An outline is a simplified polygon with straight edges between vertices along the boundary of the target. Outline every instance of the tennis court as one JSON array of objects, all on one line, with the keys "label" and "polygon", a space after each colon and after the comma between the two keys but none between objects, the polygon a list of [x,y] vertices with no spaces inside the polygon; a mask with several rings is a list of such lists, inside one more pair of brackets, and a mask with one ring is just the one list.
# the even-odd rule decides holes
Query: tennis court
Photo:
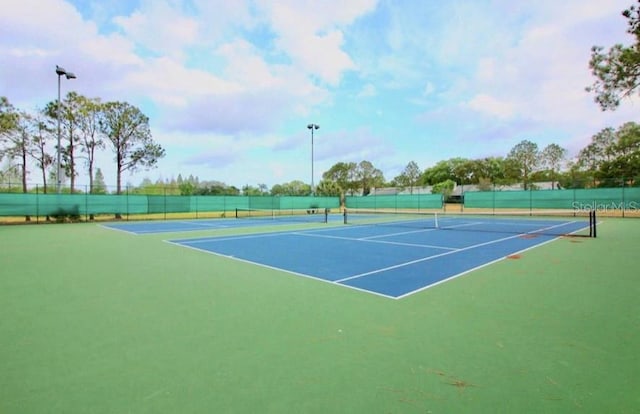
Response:
[{"label": "tennis court", "polygon": [[344,226],[293,231],[232,236],[195,238],[169,241],[175,244],[339,285],[391,298],[402,298],[507,257],[553,240],[557,237],[585,232],[593,223],[582,218],[551,218],[505,217],[470,215],[466,216],[398,214],[379,214],[357,212],[349,216]]},{"label": "tennis court", "polygon": [[[637,269],[640,265],[637,249],[640,220],[603,218],[596,238],[564,237],[575,218],[565,218],[566,230],[557,219],[530,218],[517,232],[510,220],[481,227],[477,216],[464,225],[454,217],[413,221],[363,214],[329,217],[329,223],[301,224],[267,218],[260,227],[239,219],[220,219],[236,227],[202,227],[201,232],[182,225],[177,233],[146,233],[140,236],[95,224],[0,226],[0,310],[0,412],[188,413],[426,413],[533,412],[630,413],[639,411],[637,351],[640,341]],[[389,300],[415,288],[402,279],[404,271],[421,286],[428,284],[419,278],[441,259],[440,270],[471,264],[470,252],[483,257],[473,272],[400,300]],[[374,270],[380,274],[379,292],[374,291],[373,275],[337,281]],[[277,269],[259,261],[257,254],[272,256]],[[165,241],[169,239],[192,244],[187,248]],[[397,264],[406,265],[388,273],[380,270]],[[233,261],[221,253],[247,257]],[[509,260],[490,261],[491,253]],[[298,277],[296,271],[316,278]],[[508,252],[527,249],[516,255]]]}]

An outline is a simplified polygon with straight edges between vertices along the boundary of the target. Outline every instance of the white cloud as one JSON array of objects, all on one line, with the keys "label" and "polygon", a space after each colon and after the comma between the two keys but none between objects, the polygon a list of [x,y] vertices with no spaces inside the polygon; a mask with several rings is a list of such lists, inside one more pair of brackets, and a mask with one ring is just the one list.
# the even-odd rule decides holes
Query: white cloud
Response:
[{"label": "white cloud", "polygon": [[263,19],[260,13],[256,13],[252,10],[254,6],[251,1],[207,0],[193,0],[195,8],[198,12],[198,17],[200,22],[199,29],[200,42],[204,44],[215,44],[227,40],[228,36],[234,37],[236,28],[251,29],[255,28]]},{"label": "white cloud", "polygon": [[145,61],[135,53],[135,47],[133,43],[123,36],[118,34],[110,34],[105,36],[95,35],[80,40],[77,46],[79,51],[88,59],[95,63],[105,64],[112,68],[115,67],[120,68],[124,66],[132,66],[141,67]]},{"label": "white cloud", "polygon": [[277,86],[286,86],[284,79],[279,79],[275,73],[279,69],[279,65],[269,65],[261,55],[259,50],[254,45],[243,39],[236,39],[222,45],[216,50],[216,54],[222,57],[226,63],[225,70],[225,77],[232,79],[242,84],[248,89],[262,89]]},{"label": "white cloud", "polygon": [[273,30],[277,35],[276,44],[279,50],[287,54],[295,64],[307,72],[315,75],[324,82],[334,86],[340,82],[343,72],[357,68],[350,56],[343,50],[344,34],[340,27],[349,24],[359,16],[372,10],[375,6],[375,1],[367,0],[348,2],[334,0],[319,3],[307,1],[290,0],[275,2],[260,2]]},{"label": "white cloud", "polygon": [[467,103],[468,107],[478,112],[493,116],[502,119],[506,119],[512,117],[514,113],[513,105],[508,102],[502,101],[492,96],[485,94],[478,94]]},{"label": "white cloud", "polygon": [[35,57],[39,58],[43,58],[48,56],[52,56],[53,54],[52,52],[46,49],[36,47],[14,48],[10,47],[4,51],[9,57],[16,58]]},{"label": "white cloud", "polygon": [[58,51],[78,42],[78,37],[96,34],[96,28],[93,23],[83,21],[82,17],[74,7],[64,0],[52,0],[43,2],[36,0],[25,0],[17,2],[3,2],[0,17],[0,31],[4,39],[3,44],[10,39],[14,40],[14,44],[37,46],[41,48]]},{"label": "white cloud", "polygon": [[194,99],[210,95],[227,95],[239,92],[243,89],[241,85],[221,78],[212,73],[196,69],[190,69],[167,57],[163,57],[146,60],[144,66],[137,70],[131,71],[123,77],[122,82],[124,88],[131,88],[141,95],[149,96],[161,105],[169,105],[173,111],[186,107]]},{"label": "white cloud", "polygon": [[158,55],[169,56],[179,59],[184,59],[185,48],[196,43],[199,27],[199,23],[193,18],[187,16],[177,7],[164,0],[144,1],[142,8],[129,16],[119,16],[114,18],[114,23],[120,26],[125,35],[132,41]]}]

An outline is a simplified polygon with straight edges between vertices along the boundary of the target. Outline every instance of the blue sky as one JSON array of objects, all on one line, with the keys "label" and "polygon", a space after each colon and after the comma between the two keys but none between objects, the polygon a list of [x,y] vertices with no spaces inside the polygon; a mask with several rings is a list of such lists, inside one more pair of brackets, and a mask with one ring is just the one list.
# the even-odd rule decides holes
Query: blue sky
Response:
[{"label": "blue sky", "polygon": [[[62,82],[63,93],[73,90],[86,96],[130,102],[149,116],[154,139],[167,150],[157,169],[124,176],[126,183],[139,184],[143,178],[164,179],[193,175],[202,180],[218,180],[234,186],[283,183],[293,180],[311,181],[311,139],[307,123],[321,125],[313,138],[315,182],[336,162],[370,160],[389,180],[398,175],[410,160],[424,169],[451,157],[478,158],[505,154],[523,138],[537,143],[540,148],[554,142],[566,148],[573,157],[600,129],[636,120],[637,102],[628,99],[616,112],[602,112],[584,88],[593,82],[588,66],[591,46],[631,42],[621,11],[634,3],[630,0],[547,0],[537,1],[491,0],[442,1],[422,0],[280,0],[139,0],[23,0],[19,2],[3,2],[0,18],[0,95],[6,96],[17,108],[31,110],[42,107],[57,96],[56,64],[76,73],[77,79]],[[97,160],[108,185],[116,182],[111,153],[106,152]],[[89,182],[81,175],[79,183]]]}]

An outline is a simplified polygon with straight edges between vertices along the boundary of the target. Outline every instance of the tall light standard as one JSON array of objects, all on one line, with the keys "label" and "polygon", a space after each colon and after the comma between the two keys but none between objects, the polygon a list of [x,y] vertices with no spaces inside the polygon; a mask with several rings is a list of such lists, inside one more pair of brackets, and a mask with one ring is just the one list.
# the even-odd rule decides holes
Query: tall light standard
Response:
[{"label": "tall light standard", "polygon": [[315,194],[314,185],[314,149],[313,151],[314,143],[314,128],[315,130],[319,129],[319,125],[315,124],[310,124],[306,127],[311,130],[311,192],[313,196]]},{"label": "tall light standard", "polygon": [[57,193],[61,193],[61,130],[60,121],[61,115],[60,111],[61,103],[60,93],[61,87],[61,76],[65,76],[67,80],[68,79],[74,79],[76,78],[75,74],[67,71],[63,68],[57,65],[56,66],[56,73],[58,76],[58,88],[57,107],[57,111],[56,115],[57,119],[57,170],[56,174],[57,182]]}]

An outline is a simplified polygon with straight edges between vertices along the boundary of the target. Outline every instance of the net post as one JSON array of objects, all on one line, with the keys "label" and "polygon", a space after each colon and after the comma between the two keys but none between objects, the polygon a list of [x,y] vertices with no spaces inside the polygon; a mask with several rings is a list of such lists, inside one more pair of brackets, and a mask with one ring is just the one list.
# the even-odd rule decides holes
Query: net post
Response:
[{"label": "net post", "polygon": [[347,214],[347,210],[348,209],[344,208],[343,213],[343,224],[347,224],[348,223]]},{"label": "net post", "polygon": [[236,206],[235,211],[235,217],[237,220],[238,216],[238,209]]},{"label": "net post", "polygon": [[434,226],[435,228],[439,228],[438,217],[438,212],[435,212],[434,215]]},{"label": "net post", "polygon": [[325,208],[324,211],[324,215],[323,219],[324,221],[322,222],[327,223],[328,223],[329,208]]},{"label": "net post", "polygon": [[595,208],[592,212],[593,220],[593,238],[596,238],[597,236],[597,230],[596,232],[597,226],[597,218],[596,211]]}]

